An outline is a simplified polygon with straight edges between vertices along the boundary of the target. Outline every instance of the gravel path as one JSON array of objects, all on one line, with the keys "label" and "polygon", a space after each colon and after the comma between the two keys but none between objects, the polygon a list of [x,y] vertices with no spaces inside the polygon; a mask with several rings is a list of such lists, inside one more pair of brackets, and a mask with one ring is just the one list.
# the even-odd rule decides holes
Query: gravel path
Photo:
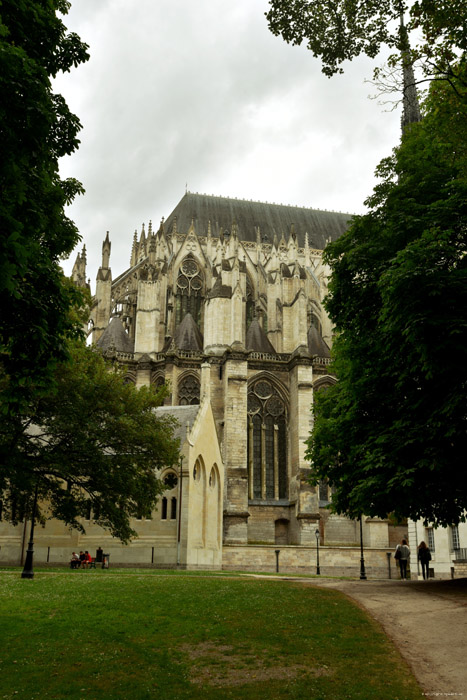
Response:
[{"label": "gravel path", "polygon": [[381,581],[377,580],[353,581],[323,580],[319,583],[315,579],[306,583],[341,591],[366,609],[382,626],[387,635],[392,639],[409,665],[427,697],[467,697],[467,579],[435,581]]}]

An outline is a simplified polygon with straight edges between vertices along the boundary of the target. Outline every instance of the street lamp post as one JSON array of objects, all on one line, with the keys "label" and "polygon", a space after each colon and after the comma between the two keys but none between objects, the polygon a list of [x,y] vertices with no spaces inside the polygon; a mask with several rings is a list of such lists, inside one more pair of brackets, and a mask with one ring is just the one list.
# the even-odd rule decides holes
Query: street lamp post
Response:
[{"label": "street lamp post", "polygon": [[316,559],[317,563],[316,568],[316,575],[320,575],[319,554],[319,549],[320,533],[319,529],[315,529],[316,545]]},{"label": "street lamp post", "polygon": [[177,566],[181,565],[180,564],[181,551],[181,528],[182,506],[182,471],[184,456],[180,454],[179,461],[179,495],[178,512],[177,535]]},{"label": "street lamp post", "polygon": [[362,521],[362,517],[360,514],[360,549],[361,553],[360,562],[360,580],[367,580],[366,572],[365,571],[365,567],[363,547],[363,540]]},{"label": "street lamp post", "polygon": [[24,567],[21,576],[23,578],[31,579],[34,578],[33,563],[33,556],[34,552],[33,547],[34,527],[35,523],[36,511],[38,492],[38,485],[36,481],[33,505],[31,517],[31,525],[30,534]]}]

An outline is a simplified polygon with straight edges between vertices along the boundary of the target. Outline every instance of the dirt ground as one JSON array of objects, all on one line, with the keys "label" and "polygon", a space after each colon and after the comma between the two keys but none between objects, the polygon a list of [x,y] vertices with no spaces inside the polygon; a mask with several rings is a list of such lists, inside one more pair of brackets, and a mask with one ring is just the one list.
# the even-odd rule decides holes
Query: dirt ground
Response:
[{"label": "dirt ground", "polygon": [[382,626],[385,632],[394,642],[409,665],[427,697],[467,697],[467,579],[448,580],[408,581],[389,580],[343,581],[324,579],[319,583],[314,579],[310,584],[339,590],[354,600],[370,613]]}]

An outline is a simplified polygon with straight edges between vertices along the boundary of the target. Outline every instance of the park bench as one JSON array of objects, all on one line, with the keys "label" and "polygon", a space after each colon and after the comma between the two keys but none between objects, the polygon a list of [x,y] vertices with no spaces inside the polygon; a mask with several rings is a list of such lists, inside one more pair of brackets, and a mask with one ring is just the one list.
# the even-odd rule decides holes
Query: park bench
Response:
[{"label": "park bench", "polygon": [[96,569],[96,564],[100,564],[102,569],[109,568],[109,562],[110,554],[107,553],[102,555],[102,560],[98,560],[94,557],[92,558],[90,563],[89,564],[89,569],[93,569],[92,568]]}]

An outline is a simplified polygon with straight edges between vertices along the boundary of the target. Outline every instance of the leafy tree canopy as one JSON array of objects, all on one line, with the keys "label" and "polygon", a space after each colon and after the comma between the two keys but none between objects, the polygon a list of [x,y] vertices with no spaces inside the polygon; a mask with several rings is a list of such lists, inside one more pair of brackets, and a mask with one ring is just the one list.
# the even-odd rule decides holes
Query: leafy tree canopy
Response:
[{"label": "leafy tree canopy", "polygon": [[[355,218],[347,233],[325,250],[325,258],[333,270],[326,305],[336,330],[334,365],[339,382],[316,397],[314,430],[307,444],[316,479],[328,479],[337,490],[333,498],[335,510],[357,516],[361,513],[383,517],[392,510],[400,517],[423,518],[444,525],[463,519],[467,505],[467,472],[465,468],[467,441],[467,102],[464,95],[461,101],[445,83],[432,83],[426,103],[424,120],[410,127],[392,156],[381,163],[378,170],[381,181],[368,201],[369,213]],[[466,73],[465,65],[455,67],[460,71]]]},{"label": "leafy tree canopy", "polygon": [[343,72],[341,64],[362,54],[374,59],[384,45],[396,49],[397,54],[391,58],[393,63],[399,60],[400,50],[405,48],[399,27],[399,16],[409,9],[408,31],[414,30],[418,41],[412,49],[413,59],[422,58],[426,74],[442,74],[449,78],[455,76],[453,64],[461,57],[465,60],[467,48],[467,7],[464,0],[418,0],[408,3],[398,0],[270,0],[270,10],[266,15],[270,29],[274,35],[280,35],[287,42],[299,46],[304,40],[315,57],[321,58],[323,73],[329,77]]},{"label": "leafy tree canopy", "polygon": [[83,189],[75,179],[60,180],[58,164],[59,158],[72,153],[78,146],[79,119],[69,111],[62,96],[54,94],[51,87],[51,78],[88,59],[87,46],[73,33],[68,34],[57,12],[66,14],[69,8],[67,0],[0,0],[0,153],[0,296],[2,312],[0,316],[0,363],[10,379],[7,390],[0,396],[0,412],[20,411],[23,400],[27,404],[30,392],[47,391],[57,362],[66,355],[66,339],[77,335],[78,329],[69,311],[79,300],[79,290],[63,283],[59,262],[73,250],[80,237],[75,226],[64,214],[64,207]]},{"label": "leafy tree canopy", "polygon": [[82,519],[92,506],[94,520],[125,542],[135,534],[131,527],[130,517],[148,514],[154,507],[158,496],[164,489],[158,474],[161,467],[177,463],[179,445],[173,436],[174,418],[156,416],[154,410],[163,400],[165,389],[142,388],[138,390],[131,384],[125,383],[122,371],[108,364],[98,351],[77,342],[70,349],[71,361],[59,365],[55,372],[53,390],[30,405],[27,418],[9,415],[0,424],[0,498],[3,504],[3,518],[15,523],[31,510],[32,497],[37,484],[42,511],[38,518],[54,517],[83,532]]}]

